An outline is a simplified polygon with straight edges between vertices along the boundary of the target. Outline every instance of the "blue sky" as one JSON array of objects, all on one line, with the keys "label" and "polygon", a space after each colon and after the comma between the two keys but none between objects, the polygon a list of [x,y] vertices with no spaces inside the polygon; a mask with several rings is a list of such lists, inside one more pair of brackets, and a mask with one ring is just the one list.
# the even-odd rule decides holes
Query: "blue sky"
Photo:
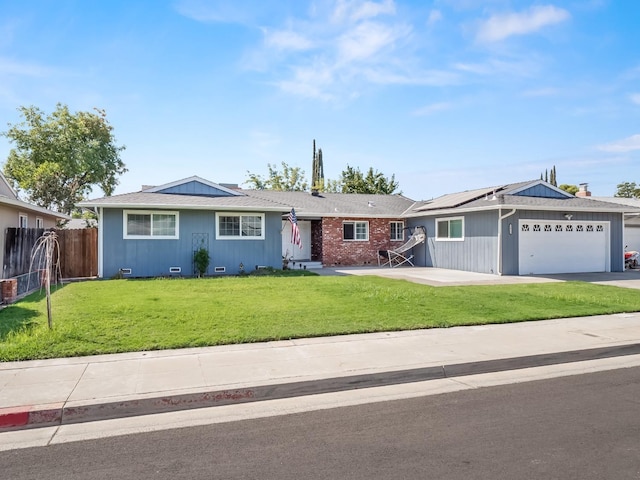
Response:
[{"label": "blue sky", "polygon": [[[18,106],[33,104],[49,114],[60,101],[74,111],[105,108],[129,171],[121,177],[116,193],[136,192],[142,184],[160,184],[195,175],[220,183],[244,183],[248,172],[266,175],[268,163],[302,167],[310,178],[313,139],[323,151],[326,177],[336,179],[347,165],[395,175],[405,196],[423,200],[447,193],[538,178],[541,172],[555,165],[559,183],[587,183],[594,196],[612,196],[619,182],[640,180],[640,2],[604,0],[549,1],[469,0],[152,0],[144,1],[2,0],[0,12],[0,129],[19,121]],[[11,145],[0,137],[0,159],[6,159]]]}]

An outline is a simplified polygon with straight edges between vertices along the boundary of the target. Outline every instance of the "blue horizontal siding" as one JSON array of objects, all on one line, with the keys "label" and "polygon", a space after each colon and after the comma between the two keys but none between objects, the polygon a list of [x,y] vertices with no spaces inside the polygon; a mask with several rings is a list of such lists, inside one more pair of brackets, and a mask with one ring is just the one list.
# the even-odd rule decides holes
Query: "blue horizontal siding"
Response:
[{"label": "blue horizontal siding", "polygon": [[179,239],[123,239],[123,209],[106,209],[103,214],[103,248],[101,254],[103,258],[103,278],[110,278],[117,275],[121,268],[131,268],[131,277],[152,277],[169,275],[170,267],[180,267],[182,275],[188,276],[194,274],[192,257],[194,250],[204,240],[208,247],[211,261],[207,274],[213,274],[215,267],[224,267],[227,274],[238,274],[241,262],[245,267],[247,272],[254,270],[257,265],[278,268],[282,267],[281,248],[281,215],[277,213],[265,213],[265,240],[216,240],[215,235],[215,211],[188,210],[179,212]]},{"label": "blue horizontal siding", "polygon": [[196,181],[193,181],[167,188],[160,191],[161,193],[174,194],[194,195],[203,196],[224,197],[233,195],[228,192],[223,191]]}]

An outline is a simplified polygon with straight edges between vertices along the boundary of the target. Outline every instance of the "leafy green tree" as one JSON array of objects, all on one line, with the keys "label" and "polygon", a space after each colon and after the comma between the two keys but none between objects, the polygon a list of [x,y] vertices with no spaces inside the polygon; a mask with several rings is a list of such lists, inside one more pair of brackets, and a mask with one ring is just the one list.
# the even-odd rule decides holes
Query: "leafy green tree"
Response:
[{"label": "leafy green tree", "polygon": [[278,170],[276,165],[267,164],[269,172],[267,178],[257,174],[247,172],[248,177],[245,183],[255,189],[263,189],[281,191],[305,191],[309,188],[305,176],[305,172],[299,167],[290,167],[286,162],[281,162],[282,167],[282,171]]},{"label": "leafy green tree", "polygon": [[111,195],[118,183],[117,176],[127,171],[119,155],[126,147],[116,145],[113,128],[109,123],[104,110],[95,109],[95,113],[87,112],[71,113],[66,105],[57,104],[55,112],[48,116],[34,106],[19,108],[23,121],[15,125],[9,124],[9,131],[1,133],[16,147],[11,149],[4,167],[4,174],[18,189],[23,191],[29,200],[39,206],[70,214],[77,203],[85,198],[98,185],[107,196]]},{"label": "leafy green tree", "polygon": [[579,187],[575,185],[567,184],[562,184],[558,187],[562,190],[575,196],[578,191],[579,191]]},{"label": "leafy green tree", "polygon": [[614,196],[624,198],[640,198],[640,186],[637,185],[636,182],[624,182],[617,185],[617,190]]},{"label": "leafy green tree", "polygon": [[395,180],[395,174],[389,178],[385,177],[382,173],[375,171],[370,167],[365,176],[358,168],[354,168],[347,165],[347,167],[342,173],[340,181],[342,193],[355,193],[378,194],[392,194],[398,189],[399,185]]}]

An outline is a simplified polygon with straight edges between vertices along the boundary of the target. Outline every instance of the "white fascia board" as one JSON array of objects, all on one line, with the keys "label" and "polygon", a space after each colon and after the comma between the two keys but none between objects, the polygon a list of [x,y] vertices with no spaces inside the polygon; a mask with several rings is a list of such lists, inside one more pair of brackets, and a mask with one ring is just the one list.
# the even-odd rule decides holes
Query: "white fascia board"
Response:
[{"label": "white fascia board", "polygon": [[249,211],[254,212],[258,211],[271,212],[281,212],[285,213],[289,211],[284,207],[245,206],[237,206],[231,205],[227,206],[211,205],[191,205],[169,204],[146,204],[124,203],[114,203],[110,204],[104,203],[93,203],[89,202],[82,202],[79,206],[90,208],[115,209],[156,210],[197,210],[220,211]]}]

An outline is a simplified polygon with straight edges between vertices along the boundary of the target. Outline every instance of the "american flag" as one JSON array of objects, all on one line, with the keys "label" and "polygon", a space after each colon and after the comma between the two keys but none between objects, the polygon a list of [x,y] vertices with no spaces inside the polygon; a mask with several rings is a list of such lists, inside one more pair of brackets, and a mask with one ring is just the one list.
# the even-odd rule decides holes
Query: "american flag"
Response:
[{"label": "american flag", "polygon": [[298,246],[301,250],[303,248],[299,229],[295,212],[296,211],[292,208],[288,216],[288,220],[290,221],[292,227],[291,234],[291,243]]}]

